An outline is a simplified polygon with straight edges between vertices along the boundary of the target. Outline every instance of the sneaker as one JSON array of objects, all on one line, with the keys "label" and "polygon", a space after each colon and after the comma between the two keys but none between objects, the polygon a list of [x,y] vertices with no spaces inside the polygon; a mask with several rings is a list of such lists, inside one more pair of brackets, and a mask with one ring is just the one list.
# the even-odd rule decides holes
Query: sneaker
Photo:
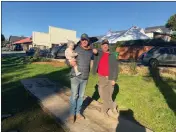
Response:
[{"label": "sneaker", "polygon": [[76,72],[76,76],[82,75],[81,74],[81,72]]},{"label": "sneaker", "polygon": [[74,123],[74,115],[70,115],[66,120],[68,122]]},{"label": "sneaker", "polygon": [[76,119],[81,120],[85,119],[81,114],[77,114],[76,117]]}]

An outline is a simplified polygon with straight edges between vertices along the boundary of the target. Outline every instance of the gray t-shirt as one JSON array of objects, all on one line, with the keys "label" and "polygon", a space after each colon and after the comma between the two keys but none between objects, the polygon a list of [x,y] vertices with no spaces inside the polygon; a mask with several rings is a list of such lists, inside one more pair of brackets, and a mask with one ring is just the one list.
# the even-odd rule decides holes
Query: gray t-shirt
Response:
[{"label": "gray t-shirt", "polygon": [[[82,74],[78,76],[77,77],[84,80],[87,80],[89,76],[90,68],[90,63],[92,55],[93,55],[92,50],[86,50],[79,46],[78,45],[75,49],[75,52],[79,54],[78,55],[76,58],[78,67],[78,69]],[[72,68],[70,73],[71,77],[75,77],[76,76],[75,73],[74,69]]]}]

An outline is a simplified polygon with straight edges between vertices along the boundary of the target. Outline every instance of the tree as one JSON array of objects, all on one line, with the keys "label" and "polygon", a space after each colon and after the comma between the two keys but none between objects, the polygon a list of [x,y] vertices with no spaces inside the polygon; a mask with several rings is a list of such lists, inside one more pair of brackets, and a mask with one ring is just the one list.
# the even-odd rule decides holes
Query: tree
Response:
[{"label": "tree", "polygon": [[[171,16],[168,20],[165,26],[171,30],[174,31],[176,31],[176,14],[175,14]],[[173,35],[172,38],[173,41],[176,41],[176,35]]]},{"label": "tree", "polygon": [[5,38],[3,34],[1,34],[1,42],[5,41]]},{"label": "tree", "polygon": [[171,30],[176,31],[176,14],[175,14],[169,18],[166,24],[166,27],[170,29]]},{"label": "tree", "polygon": [[9,40],[5,38],[5,37],[2,33],[1,35],[1,47],[6,47],[7,45],[8,43],[9,45]]}]

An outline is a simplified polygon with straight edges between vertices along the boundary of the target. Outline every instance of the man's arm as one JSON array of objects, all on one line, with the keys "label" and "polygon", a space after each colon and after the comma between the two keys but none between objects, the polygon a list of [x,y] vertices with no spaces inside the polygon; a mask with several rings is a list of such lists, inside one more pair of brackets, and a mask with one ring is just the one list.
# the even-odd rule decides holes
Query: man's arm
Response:
[{"label": "man's arm", "polygon": [[110,65],[111,63],[110,68],[111,66],[110,71],[111,75],[109,79],[112,80],[112,85],[115,85],[116,80],[117,82],[118,77],[119,67],[119,63],[117,59],[116,59],[114,55],[113,58],[110,59],[112,59]]},{"label": "man's arm", "polygon": [[98,53],[94,54],[93,55],[94,59],[93,57],[93,62],[92,73],[95,75],[97,72],[98,64],[99,58],[101,55],[101,50],[97,50],[96,48],[97,52]]},{"label": "man's arm", "polygon": [[112,82],[111,82],[113,86],[114,86],[118,78],[118,67],[119,69],[118,65],[118,61],[117,59],[115,63],[117,63],[113,66],[115,66],[113,74],[113,78]]},{"label": "man's arm", "polygon": [[117,81],[118,77],[119,69],[119,61],[116,59],[114,63],[114,67],[113,78],[114,81]]}]

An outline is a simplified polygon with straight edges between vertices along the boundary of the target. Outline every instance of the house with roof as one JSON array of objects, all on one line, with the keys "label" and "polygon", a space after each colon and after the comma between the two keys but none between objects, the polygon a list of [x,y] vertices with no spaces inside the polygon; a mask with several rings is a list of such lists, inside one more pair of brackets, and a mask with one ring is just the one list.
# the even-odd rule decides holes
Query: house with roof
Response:
[{"label": "house with roof", "polygon": [[27,38],[28,37],[20,36],[10,36],[9,39],[10,44],[11,44],[17,41]]},{"label": "house with roof", "polygon": [[155,32],[165,34],[170,34],[171,32],[171,30],[170,30],[164,26],[155,26],[153,27],[146,27],[145,29],[145,33],[148,37],[153,38],[154,38],[154,33],[157,33]]},{"label": "house with roof", "polygon": [[107,39],[111,42],[109,43],[116,43],[118,41],[122,41],[137,40],[150,39],[157,38],[156,36],[160,37],[157,35],[160,33],[162,37],[165,41],[170,41],[171,37],[170,32],[171,34],[171,30],[170,30],[164,26],[162,26],[148,27],[144,29],[136,26],[132,26],[131,28],[127,30],[117,31],[111,31],[111,30],[106,33],[106,35],[97,36],[97,37],[99,40],[100,43],[103,39]]},{"label": "house with roof", "polygon": [[[114,44],[118,42],[118,41],[122,41],[139,40],[147,40],[155,38],[161,38],[166,41],[170,41],[170,37],[171,37],[170,33],[171,31],[163,26],[149,27],[148,27],[144,29],[136,26],[132,26],[131,28],[127,30],[117,31],[108,31],[106,35],[103,35],[96,37],[100,39],[99,40],[98,42],[102,42],[103,39],[108,39],[111,44]],[[120,51],[119,59],[127,60],[132,58],[134,59],[138,59],[138,56],[139,58],[141,54],[147,51],[153,47],[151,46],[132,46],[129,44],[127,45],[122,46],[124,47],[119,47],[116,49],[119,53]]]},{"label": "house with roof", "polygon": [[32,32],[32,36],[30,37],[26,37],[22,38],[11,36],[9,39],[13,45],[17,45],[18,44],[22,45],[24,50],[28,50],[32,47],[37,47],[41,49],[46,49],[54,47],[56,45],[61,45],[67,43],[69,39],[70,40],[74,41],[76,44],[79,40],[76,36],[76,31],[72,30],[66,29],[50,26],[49,27],[49,32],[45,33],[46,32],[38,32],[36,31]]},{"label": "house with roof", "polygon": [[108,39],[109,42],[112,43],[112,44],[117,42],[118,41],[122,41],[137,40],[146,39],[150,39],[145,33],[143,29],[139,27],[135,26],[132,26],[130,29],[121,31],[117,31],[113,32],[114,31],[108,31],[108,33],[100,38],[98,42],[100,42],[104,39]]},{"label": "house with roof", "polygon": [[149,37],[147,36],[142,28],[135,26],[132,27],[125,32],[121,34],[120,35],[116,40],[115,38],[116,43],[118,41],[123,41],[134,40],[138,40],[149,39]]},{"label": "house with roof", "polygon": [[20,44],[23,48],[23,50],[27,51],[28,50],[32,47],[33,47],[32,41],[32,37],[29,37],[22,39],[18,41],[13,42],[13,43],[11,44],[16,45]]}]

